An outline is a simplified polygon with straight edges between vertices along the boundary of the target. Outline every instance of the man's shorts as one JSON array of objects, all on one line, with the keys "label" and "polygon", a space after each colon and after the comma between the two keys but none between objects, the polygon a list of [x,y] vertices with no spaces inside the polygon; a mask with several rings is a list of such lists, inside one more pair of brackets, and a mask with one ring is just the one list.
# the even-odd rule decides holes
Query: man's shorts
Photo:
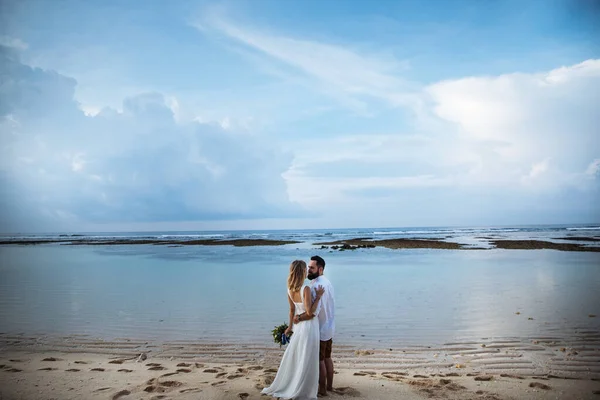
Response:
[{"label": "man's shorts", "polygon": [[327,341],[320,341],[320,347],[319,360],[322,361],[327,358],[331,358],[332,348],[332,339],[331,339]]}]

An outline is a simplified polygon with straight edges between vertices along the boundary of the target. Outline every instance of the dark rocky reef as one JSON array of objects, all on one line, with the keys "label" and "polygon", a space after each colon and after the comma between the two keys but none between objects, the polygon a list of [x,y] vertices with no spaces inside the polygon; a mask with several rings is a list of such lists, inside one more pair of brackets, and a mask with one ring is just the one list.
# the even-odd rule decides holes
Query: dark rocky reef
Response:
[{"label": "dark rocky reef", "polygon": [[321,248],[328,248],[325,246],[331,246],[330,248],[334,250],[354,250],[358,248],[362,248],[385,247],[391,249],[415,248],[430,249],[450,249],[452,250],[466,248],[460,244],[438,240],[424,239],[406,239],[402,238],[394,239],[370,240],[369,238],[354,238],[356,239],[343,240],[331,242],[316,243],[313,245],[321,245]]}]

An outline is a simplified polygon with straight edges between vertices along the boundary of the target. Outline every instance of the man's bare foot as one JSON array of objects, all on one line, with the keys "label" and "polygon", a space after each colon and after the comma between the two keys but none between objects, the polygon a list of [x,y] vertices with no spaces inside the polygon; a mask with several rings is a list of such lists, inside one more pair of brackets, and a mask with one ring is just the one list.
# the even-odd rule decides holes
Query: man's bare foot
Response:
[{"label": "man's bare foot", "polygon": [[318,395],[319,397],[323,397],[328,396],[328,394],[326,388],[326,387],[319,385]]}]

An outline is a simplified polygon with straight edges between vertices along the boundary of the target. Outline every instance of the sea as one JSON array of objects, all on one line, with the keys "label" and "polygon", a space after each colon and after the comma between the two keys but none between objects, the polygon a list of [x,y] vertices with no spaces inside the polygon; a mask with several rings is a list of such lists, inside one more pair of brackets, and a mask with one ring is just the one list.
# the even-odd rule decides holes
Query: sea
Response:
[{"label": "sea", "polygon": [[[291,261],[321,255],[326,261],[325,274],[335,287],[335,343],[377,348],[417,345],[432,345],[485,338],[570,337],[582,332],[600,332],[600,253],[547,250],[506,250],[493,248],[491,239],[542,240],[600,247],[600,224],[574,225],[487,227],[438,227],[241,231],[60,233],[3,235],[0,239],[6,244],[0,246],[0,333],[59,338],[80,335],[106,340],[128,338],[164,342],[183,340],[212,343],[245,343],[274,345],[270,330],[288,320],[286,281]],[[323,248],[321,243],[351,238],[414,238],[446,240],[466,244],[466,250],[364,248],[342,251]],[[144,239],[176,242],[210,238],[289,240],[297,243],[278,246],[224,246],[133,244],[127,242]],[[61,239],[91,241],[119,239],[120,245],[85,244],[76,246],[52,241]],[[32,245],[18,244],[24,240],[47,240],[51,242]]]}]

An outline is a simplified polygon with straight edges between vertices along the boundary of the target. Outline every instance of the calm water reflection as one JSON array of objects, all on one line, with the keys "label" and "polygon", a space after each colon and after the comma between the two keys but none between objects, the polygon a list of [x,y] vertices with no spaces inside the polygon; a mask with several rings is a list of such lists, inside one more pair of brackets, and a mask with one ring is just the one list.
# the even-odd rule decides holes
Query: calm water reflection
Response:
[{"label": "calm water reflection", "polygon": [[[167,340],[184,339],[270,342],[269,330],[288,319],[285,283],[289,262],[297,258],[307,259],[319,250],[292,247],[194,247],[130,246],[115,247],[75,246],[0,247],[0,328],[2,332],[34,334],[89,334],[100,338],[128,337]],[[460,339],[546,335],[570,335],[577,329],[600,329],[599,319],[587,316],[600,313],[600,254],[549,251],[457,251],[369,249],[350,253],[320,253],[327,261],[326,273],[336,288],[338,343],[383,345],[437,344]]]}]

